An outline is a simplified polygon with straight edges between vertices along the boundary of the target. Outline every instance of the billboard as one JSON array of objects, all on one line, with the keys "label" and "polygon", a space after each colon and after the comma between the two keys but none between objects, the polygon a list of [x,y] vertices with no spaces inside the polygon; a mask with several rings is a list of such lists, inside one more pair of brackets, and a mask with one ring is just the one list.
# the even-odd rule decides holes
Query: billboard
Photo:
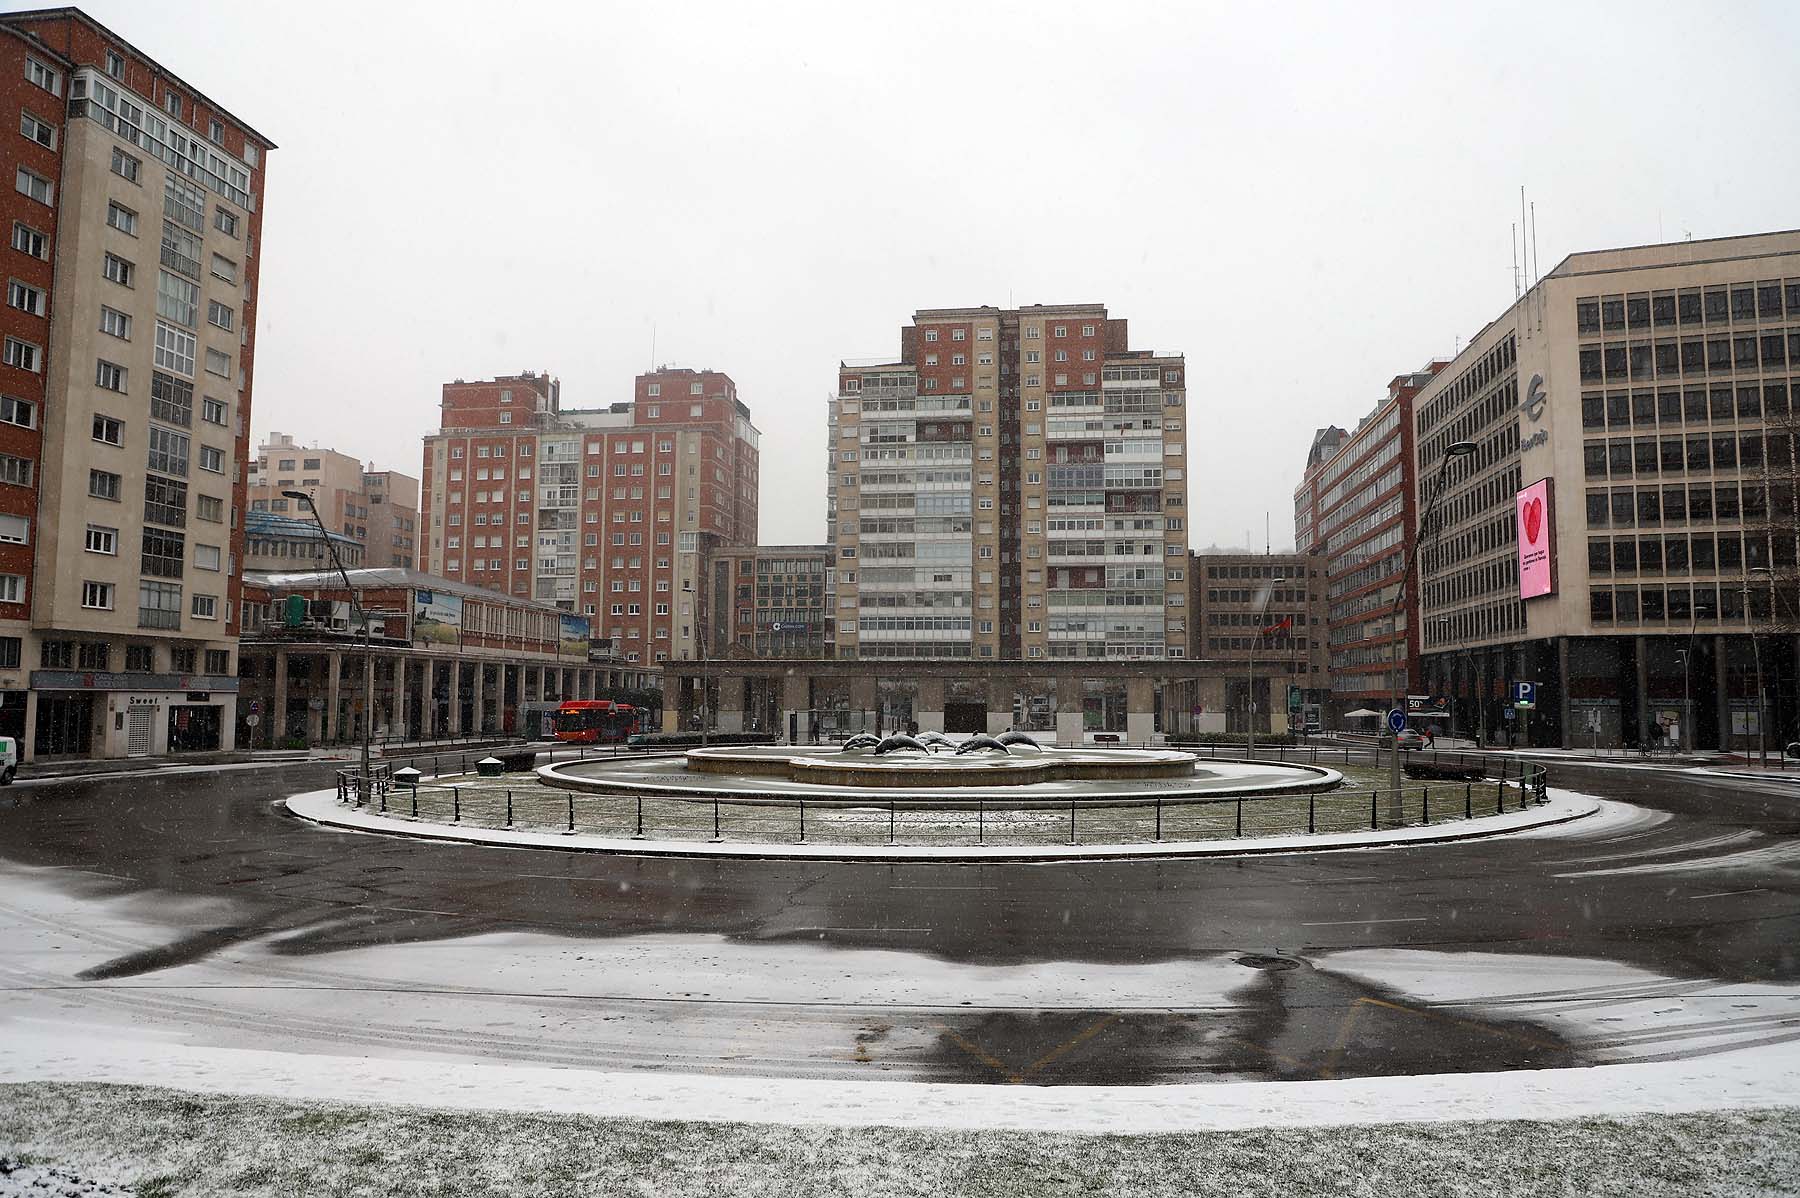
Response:
[{"label": "billboard", "polygon": [[1516,513],[1520,598],[1524,600],[1551,594],[1556,590],[1555,568],[1554,517],[1552,479],[1544,478],[1526,487],[1516,494]]},{"label": "billboard", "polygon": [[413,605],[413,639],[438,644],[459,645],[461,641],[462,599],[459,595],[417,588]]},{"label": "billboard", "polygon": [[573,656],[586,660],[589,652],[589,623],[586,617],[567,614],[562,614],[560,618],[558,654]]}]

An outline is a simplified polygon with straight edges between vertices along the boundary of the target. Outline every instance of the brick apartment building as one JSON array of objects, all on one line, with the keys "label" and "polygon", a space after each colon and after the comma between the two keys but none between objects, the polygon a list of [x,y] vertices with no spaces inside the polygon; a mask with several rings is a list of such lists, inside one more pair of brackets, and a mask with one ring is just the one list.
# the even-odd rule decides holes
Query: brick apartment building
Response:
[{"label": "brick apartment building", "polygon": [[1325,715],[1334,726],[1347,710],[1387,708],[1393,688],[1406,695],[1420,682],[1418,630],[1403,612],[1396,622],[1390,614],[1404,575],[1407,547],[1416,528],[1413,437],[1413,400],[1444,364],[1433,361],[1417,372],[1396,376],[1375,408],[1349,434],[1334,427],[1316,432],[1301,483],[1295,490],[1295,523],[1298,548],[1324,559],[1330,697]]},{"label": "brick apartment building", "polygon": [[264,158],[275,145],[188,82],[75,8],[0,14],[0,94],[21,134],[4,142],[15,187],[0,200],[7,237],[8,302],[0,317],[0,731],[20,738],[25,754],[106,757],[231,747],[236,713],[239,584],[260,262]]},{"label": "brick apartment building", "polygon": [[1187,652],[1186,596],[1185,368],[1182,357],[1129,349],[1126,323],[1095,304],[920,310],[903,329],[898,360],[842,365],[830,413],[830,539],[837,562],[835,643],[838,657],[1112,659],[1182,657]]},{"label": "brick apartment building", "polygon": [[316,445],[303,446],[287,433],[271,432],[252,462],[248,493],[250,510],[310,518],[303,505],[285,498],[282,492],[300,489],[312,498],[326,527],[362,546],[361,560],[370,567],[413,568],[417,555],[419,480],[396,471],[365,468],[358,458]]},{"label": "brick apartment building", "polygon": [[730,377],[720,372],[665,368],[636,377],[632,399],[603,408],[564,410],[558,381],[544,372],[444,384],[440,430],[424,438],[422,567],[426,572],[589,616],[596,639],[609,640],[622,661],[644,665],[699,655],[706,615],[703,559],[713,546],[756,544],[759,434]]}]

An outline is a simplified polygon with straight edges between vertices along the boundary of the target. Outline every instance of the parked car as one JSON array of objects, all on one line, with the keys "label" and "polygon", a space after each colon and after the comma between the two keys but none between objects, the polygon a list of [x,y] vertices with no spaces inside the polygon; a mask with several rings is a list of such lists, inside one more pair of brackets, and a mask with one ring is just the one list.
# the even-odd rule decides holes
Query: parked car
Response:
[{"label": "parked car", "polygon": [[1426,743],[1426,738],[1418,730],[1407,728],[1400,731],[1395,738],[1397,748],[1404,750],[1422,750]]},{"label": "parked car", "polygon": [[18,762],[18,744],[15,738],[0,736],[0,785],[10,785],[15,778]]}]

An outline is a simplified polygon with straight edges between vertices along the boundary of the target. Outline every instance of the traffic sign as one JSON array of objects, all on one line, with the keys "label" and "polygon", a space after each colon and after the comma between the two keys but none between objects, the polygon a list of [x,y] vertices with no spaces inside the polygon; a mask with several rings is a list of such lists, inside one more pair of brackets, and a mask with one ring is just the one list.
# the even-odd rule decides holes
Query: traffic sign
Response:
[{"label": "traffic sign", "polygon": [[1397,733],[1404,730],[1407,725],[1407,714],[1402,708],[1393,708],[1387,714],[1387,725],[1392,732]]},{"label": "traffic sign", "polygon": [[253,728],[257,727],[261,722],[259,714],[251,713],[246,717],[245,722],[248,727]]},{"label": "traffic sign", "polygon": [[1514,682],[1513,687],[1513,697],[1515,705],[1524,708],[1535,708],[1536,682]]}]

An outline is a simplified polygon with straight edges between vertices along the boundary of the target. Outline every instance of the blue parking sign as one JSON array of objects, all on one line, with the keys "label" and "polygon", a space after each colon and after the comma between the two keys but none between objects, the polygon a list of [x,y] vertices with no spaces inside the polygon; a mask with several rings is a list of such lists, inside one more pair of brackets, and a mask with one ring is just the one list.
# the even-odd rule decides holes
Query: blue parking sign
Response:
[{"label": "blue parking sign", "polygon": [[1536,686],[1535,682],[1515,682],[1513,689],[1513,697],[1515,704],[1531,707],[1535,707],[1535,694]]}]

